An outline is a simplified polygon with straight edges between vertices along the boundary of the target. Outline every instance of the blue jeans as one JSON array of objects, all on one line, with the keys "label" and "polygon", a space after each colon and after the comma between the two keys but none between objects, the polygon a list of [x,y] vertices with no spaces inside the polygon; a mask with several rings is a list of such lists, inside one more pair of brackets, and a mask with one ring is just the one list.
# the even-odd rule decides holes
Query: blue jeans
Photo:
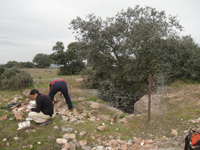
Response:
[{"label": "blue jeans", "polygon": [[56,81],[51,87],[49,94],[49,96],[51,99],[52,101],[54,98],[55,94],[59,91],[64,95],[66,102],[68,105],[68,109],[71,110],[73,109],[73,106],[70,98],[68,92],[67,84],[63,81]]}]

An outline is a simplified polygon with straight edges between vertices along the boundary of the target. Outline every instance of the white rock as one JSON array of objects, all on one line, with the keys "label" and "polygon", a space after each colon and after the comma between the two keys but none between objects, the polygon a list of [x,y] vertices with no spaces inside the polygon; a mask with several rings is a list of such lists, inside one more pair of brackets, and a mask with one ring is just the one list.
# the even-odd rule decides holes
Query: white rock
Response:
[{"label": "white rock", "polygon": [[57,140],[56,138],[56,143],[61,144],[66,144],[67,142],[67,140],[62,138],[58,138]]},{"label": "white rock", "polygon": [[174,129],[172,129],[171,135],[174,136],[178,136],[178,131]]},{"label": "white rock", "polygon": [[99,107],[99,103],[95,102],[94,101],[91,105],[91,108],[96,109],[100,108]]},{"label": "white rock", "polygon": [[58,126],[55,126],[52,128],[57,129],[58,129]]},{"label": "white rock", "polygon": [[14,140],[18,140],[20,138],[16,136],[15,138],[14,136]]},{"label": "white rock", "polygon": [[87,141],[86,140],[83,140],[79,141],[79,143],[82,147],[83,146],[87,145]]},{"label": "white rock", "polygon": [[72,139],[72,140],[76,139],[76,135],[75,134],[67,133],[64,135],[63,134],[63,138],[69,140],[67,139]]},{"label": "white rock", "polygon": [[83,136],[86,134],[86,131],[81,131],[83,132],[79,132],[81,133],[78,135]]}]

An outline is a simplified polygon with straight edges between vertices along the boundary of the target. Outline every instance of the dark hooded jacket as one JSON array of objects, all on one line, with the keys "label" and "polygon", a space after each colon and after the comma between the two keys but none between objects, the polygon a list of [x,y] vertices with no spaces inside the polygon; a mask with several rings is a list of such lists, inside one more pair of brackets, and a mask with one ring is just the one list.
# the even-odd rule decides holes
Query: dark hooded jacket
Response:
[{"label": "dark hooded jacket", "polygon": [[53,105],[52,101],[49,96],[41,94],[42,93],[39,93],[36,99],[36,103],[37,107],[36,108],[32,108],[31,110],[39,113],[41,111],[46,115],[48,115],[52,117],[53,113]]}]

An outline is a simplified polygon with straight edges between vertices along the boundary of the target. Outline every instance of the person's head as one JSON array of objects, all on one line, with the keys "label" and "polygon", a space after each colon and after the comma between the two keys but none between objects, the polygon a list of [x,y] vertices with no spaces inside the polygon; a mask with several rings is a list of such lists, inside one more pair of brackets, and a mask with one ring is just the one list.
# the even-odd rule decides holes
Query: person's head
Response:
[{"label": "person's head", "polygon": [[36,99],[39,94],[39,91],[36,89],[32,89],[30,92],[30,94],[31,98]]}]

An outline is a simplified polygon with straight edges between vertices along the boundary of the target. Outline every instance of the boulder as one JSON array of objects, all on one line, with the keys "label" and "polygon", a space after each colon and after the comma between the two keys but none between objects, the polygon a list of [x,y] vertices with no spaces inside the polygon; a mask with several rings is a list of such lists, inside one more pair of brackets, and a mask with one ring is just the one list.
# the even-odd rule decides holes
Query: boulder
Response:
[{"label": "boulder", "polygon": [[[148,112],[149,96],[147,95],[145,95],[137,101],[134,105],[134,113],[137,114],[141,114],[148,113]],[[161,99],[160,95],[152,95],[151,98],[151,112],[155,112],[159,111],[160,107],[160,99]]]}]

